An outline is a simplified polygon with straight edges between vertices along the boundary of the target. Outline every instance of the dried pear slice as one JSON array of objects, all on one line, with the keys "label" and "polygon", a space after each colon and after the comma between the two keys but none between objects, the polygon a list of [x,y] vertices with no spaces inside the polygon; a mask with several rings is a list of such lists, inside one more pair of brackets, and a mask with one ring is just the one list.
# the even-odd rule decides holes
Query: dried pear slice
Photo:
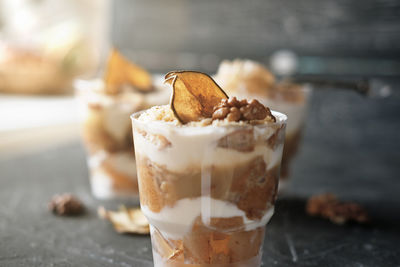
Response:
[{"label": "dried pear slice", "polygon": [[123,233],[146,234],[150,234],[149,224],[146,218],[143,214],[139,208],[127,208],[123,206],[117,211],[111,211],[107,210],[103,207],[98,207],[98,214],[101,218],[109,220],[113,225],[115,229],[118,233]]},{"label": "dried pear slice", "polygon": [[165,82],[173,87],[173,94],[171,100],[171,108],[178,119],[181,123],[185,124],[192,121],[198,121],[204,118],[208,118],[212,117],[213,109],[222,99],[228,99],[227,95],[210,76],[204,73],[193,71],[174,71],[166,74],[165,78]]},{"label": "dried pear slice", "polygon": [[153,89],[151,76],[146,70],[135,64],[129,61],[116,49],[112,49],[108,61],[107,69],[105,74],[104,79],[106,86],[106,92],[110,94],[117,94],[123,84],[127,84],[131,85],[140,90],[145,92],[149,91]]}]

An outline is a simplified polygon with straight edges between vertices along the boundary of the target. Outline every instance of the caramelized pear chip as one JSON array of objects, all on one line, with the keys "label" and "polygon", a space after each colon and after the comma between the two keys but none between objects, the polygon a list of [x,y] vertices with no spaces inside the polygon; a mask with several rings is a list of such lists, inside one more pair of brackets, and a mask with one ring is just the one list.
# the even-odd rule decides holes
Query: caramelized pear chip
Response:
[{"label": "caramelized pear chip", "polygon": [[204,73],[193,71],[174,71],[166,74],[165,79],[165,83],[169,84],[173,89],[173,94],[171,100],[171,108],[178,119],[181,123],[185,124],[192,121],[199,121],[205,118],[211,118],[213,113],[213,108],[223,99],[227,99],[228,97],[226,93],[221,89],[211,77]]},{"label": "caramelized pear chip", "polygon": [[127,84],[131,85],[141,91],[147,92],[153,90],[151,75],[145,70],[139,66],[129,61],[116,49],[112,49],[108,61],[108,63],[104,79],[106,86],[106,92],[110,94],[117,94],[121,88],[122,85]]},{"label": "caramelized pear chip", "polygon": [[118,233],[122,233],[145,234],[149,234],[150,232],[149,224],[146,218],[143,214],[139,208],[127,208],[123,206],[117,211],[109,211],[102,207],[98,207],[98,214],[100,218],[109,220],[113,225],[115,229]]}]

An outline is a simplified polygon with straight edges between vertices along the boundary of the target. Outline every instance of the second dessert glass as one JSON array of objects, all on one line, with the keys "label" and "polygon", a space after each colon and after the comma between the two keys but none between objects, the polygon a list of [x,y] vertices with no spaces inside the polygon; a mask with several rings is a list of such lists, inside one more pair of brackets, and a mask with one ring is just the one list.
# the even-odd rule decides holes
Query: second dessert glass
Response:
[{"label": "second dessert glass", "polygon": [[254,125],[246,123],[200,125],[180,125],[174,119],[168,106],[161,106],[131,115],[133,127],[140,196],[141,209],[150,222],[154,262],[154,266],[260,266],[265,227],[273,214],[278,185],[286,122],[286,115],[276,112],[272,112],[277,121]]},{"label": "second dessert glass", "polygon": [[254,61],[237,59],[232,61],[223,61],[220,65],[217,73],[215,76],[217,83],[230,95],[242,98],[257,99],[264,105],[272,109],[286,114],[288,118],[282,162],[279,188],[284,188],[288,179],[290,163],[296,154],[302,139],[302,134],[306,119],[307,111],[312,90],[310,86],[291,83],[286,81],[278,82],[269,70],[262,65]]},{"label": "second dessert glass", "polygon": [[310,96],[311,94],[311,87],[304,85],[298,85],[287,83],[281,83],[276,85],[278,87],[275,91],[275,95],[273,96],[268,95],[248,96],[246,97],[253,97],[258,99],[262,104],[287,115],[288,117],[288,121],[286,130],[285,143],[281,165],[280,188],[284,188],[290,173],[290,164],[297,152],[302,139],[302,135],[306,119]]},{"label": "second dessert glass", "polygon": [[90,176],[90,183],[93,195],[100,199],[122,199],[137,203],[139,199],[138,194],[138,190],[135,159],[133,149],[133,143],[131,123],[129,116],[133,113],[150,107],[154,105],[164,104],[168,102],[170,93],[167,87],[166,87],[155,77],[153,85],[155,89],[153,91],[144,93],[131,87],[127,87],[116,94],[108,94],[105,90],[105,85],[103,79],[83,80],[77,80],[75,83],[76,93],[79,105],[83,141],[87,151],[87,160]]}]

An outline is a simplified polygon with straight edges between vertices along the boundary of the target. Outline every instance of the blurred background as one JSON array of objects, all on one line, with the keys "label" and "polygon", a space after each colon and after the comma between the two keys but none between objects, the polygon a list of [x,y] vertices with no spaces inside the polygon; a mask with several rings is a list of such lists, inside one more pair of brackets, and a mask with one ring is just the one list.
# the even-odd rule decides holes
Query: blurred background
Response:
[{"label": "blurred background", "polygon": [[277,51],[290,50],[298,56],[298,72],[302,73],[343,74],[400,75],[400,5],[398,1],[382,0],[350,1],[334,0],[328,1],[308,0],[304,1],[272,0],[268,1],[258,0],[244,2],[235,0],[206,1],[184,0],[161,1],[122,0],[114,2],[112,41],[131,57],[153,71],[163,71],[176,68],[193,68],[211,72],[215,72],[220,61],[227,58],[249,58],[270,64],[271,58]]},{"label": "blurred background", "polygon": [[87,73],[102,62],[101,57],[106,58],[110,44],[116,46],[128,57],[152,72],[163,72],[176,68],[201,70],[214,73],[222,59],[245,58],[254,59],[269,65],[279,56],[295,57],[295,72],[305,74],[376,75],[387,75],[394,76],[400,74],[400,37],[399,2],[390,0],[344,1],[339,0],[325,1],[309,0],[298,2],[273,0],[269,1],[255,0],[248,3],[234,0],[207,1],[181,0],[162,1],[124,0],[117,1],[105,0],[96,1],[90,0],[59,1],[43,0],[18,0],[14,1],[2,0],[0,7],[0,39],[3,47],[23,49],[62,61],[63,74],[72,75]]}]

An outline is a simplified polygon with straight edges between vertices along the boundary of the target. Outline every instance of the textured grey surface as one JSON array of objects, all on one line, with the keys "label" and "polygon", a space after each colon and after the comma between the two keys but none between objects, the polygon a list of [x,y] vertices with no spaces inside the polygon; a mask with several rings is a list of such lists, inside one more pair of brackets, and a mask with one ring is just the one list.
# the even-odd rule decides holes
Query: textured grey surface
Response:
[{"label": "textured grey surface", "polygon": [[[386,99],[366,99],[353,93],[346,92],[322,91],[314,93],[303,145],[292,169],[292,180],[287,192],[278,201],[275,215],[268,226],[263,257],[264,266],[400,266],[400,230],[398,226],[400,222],[400,133],[400,89],[399,80],[391,82],[395,91],[393,97]],[[68,145],[25,156],[0,160],[0,266],[152,266],[151,245],[148,237],[116,234],[109,224],[97,218],[96,209],[102,204],[115,208],[118,203],[100,203],[90,197],[84,153],[81,144],[77,141]],[[310,194],[331,191],[346,200],[354,200],[364,205],[373,217],[372,224],[366,226],[354,225],[336,226],[327,221],[307,216],[304,212],[304,202]],[[54,193],[72,192],[80,196],[89,208],[88,215],[77,218],[65,218],[55,217],[47,211],[46,204]]]}]

